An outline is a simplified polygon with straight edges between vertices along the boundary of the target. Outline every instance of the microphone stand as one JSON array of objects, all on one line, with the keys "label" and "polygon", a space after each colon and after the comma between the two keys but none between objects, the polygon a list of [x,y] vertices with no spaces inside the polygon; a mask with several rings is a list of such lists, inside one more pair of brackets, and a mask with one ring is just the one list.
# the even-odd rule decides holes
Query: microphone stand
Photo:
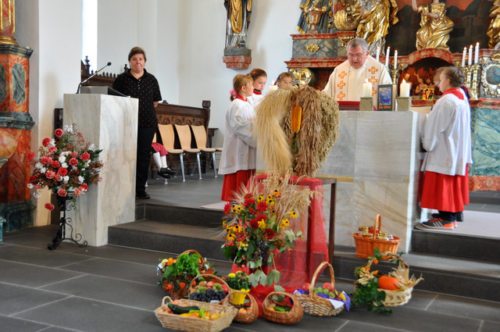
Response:
[{"label": "microphone stand", "polygon": [[76,94],[79,94],[80,92],[81,87],[91,79],[94,77],[103,70],[107,67],[111,65],[113,63],[109,62],[108,63],[93,73],[93,74],[83,81],[79,83]]}]

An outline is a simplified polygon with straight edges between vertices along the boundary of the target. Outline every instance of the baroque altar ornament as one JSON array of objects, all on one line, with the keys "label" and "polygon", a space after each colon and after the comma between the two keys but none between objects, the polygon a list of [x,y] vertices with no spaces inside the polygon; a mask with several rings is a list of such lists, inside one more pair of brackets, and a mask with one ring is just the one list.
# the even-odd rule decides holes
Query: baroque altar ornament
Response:
[{"label": "baroque altar ornament", "polygon": [[453,29],[454,25],[453,21],[446,15],[446,7],[445,3],[440,3],[439,0],[432,0],[431,4],[418,6],[416,0],[412,0],[412,6],[413,10],[419,12],[421,16],[420,23],[420,27],[417,32],[417,36],[416,46],[417,50],[431,48],[444,49],[449,50],[447,43],[450,37],[450,33]]},{"label": "baroque altar ornament", "polygon": [[[51,244],[47,245],[49,250],[55,250],[61,242],[67,240],[79,245],[87,246],[87,242],[80,243],[83,237],[80,233],[73,236],[72,220],[66,216],[67,210],[75,207],[76,198],[88,191],[89,184],[97,183],[100,179],[99,174],[103,165],[98,156],[102,151],[86,141],[82,134],[71,125],[64,129],[59,128],[54,131],[54,138],[47,137],[42,140],[42,145],[39,149],[39,159],[35,161],[33,172],[27,188],[39,190],[45,187],[51,190],[57,200],[61,215],[58,231]],[[52,211],[55,207],[52,203],[46,203],[45,208]],[[65,234],[69,228],[69,237]],[[37,193],[33,193],[36,198]]]},{"label": "baroque altar ornament", "polygon": [[251,50],[247,48],[246,43],[247,35],[250,22],[253,0],[224,0],[224,5],[227,11],[226,22],[226,34],[224,54],[223,60],[227,68],[242,69],[247,69],[251,62]]}]

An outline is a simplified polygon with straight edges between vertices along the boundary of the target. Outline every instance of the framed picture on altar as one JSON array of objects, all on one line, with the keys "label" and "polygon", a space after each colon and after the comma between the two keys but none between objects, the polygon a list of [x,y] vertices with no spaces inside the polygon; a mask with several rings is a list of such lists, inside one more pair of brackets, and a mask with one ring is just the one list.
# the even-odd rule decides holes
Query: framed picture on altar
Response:
[{"label": "framed picture on altar", "polygon": [[392,111],[393,109],[393,86],[391,85],[378,85],[377,104],[377,110],[380,111]]}]

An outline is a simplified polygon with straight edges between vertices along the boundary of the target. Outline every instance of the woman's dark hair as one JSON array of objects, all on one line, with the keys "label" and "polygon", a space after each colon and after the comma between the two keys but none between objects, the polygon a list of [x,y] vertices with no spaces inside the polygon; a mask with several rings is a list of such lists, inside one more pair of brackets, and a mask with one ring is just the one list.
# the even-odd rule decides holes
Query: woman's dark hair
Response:
[{"label": "woman's dark hair", "polygon": [[252,78],[254,80],[255,80],[260,77],[267,77],[267,72],[262,69],[258,68],[254,68],[249,74]]},{"label": "woman's dark hair", "polygon": [[465,77],[463,73],[459,68],[450,66],[451,67],[447,67],[443,68],[442,73],[443,74],[448,78],[452,87],[461,87],[464,83]]},{"label": "woman's dark hair", "polygon": [[128,60],[130,61],[133,56],[137,54],[142,54],[144,57],[145,62],[147,60],[145,52],[141,47],[137,47],[137,46],[131,49],[128,56]]}]

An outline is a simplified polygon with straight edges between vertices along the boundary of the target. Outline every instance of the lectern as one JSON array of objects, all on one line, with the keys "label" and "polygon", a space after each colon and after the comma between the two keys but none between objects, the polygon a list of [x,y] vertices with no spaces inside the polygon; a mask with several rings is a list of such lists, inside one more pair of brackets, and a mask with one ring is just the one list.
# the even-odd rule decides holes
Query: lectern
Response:
[{"label": "lectern", "polygon": [[99,246],[106,245],[108,240],[108,226],[129,222],[135,220],[135,197],[136,155],[138,112],[138,99],[100,94],[65,94],[64,99],[64,125],[75,125],[88,141],[103,150],[100,157],[104,165],[101,174],[101,181],[89,187],[89,191],[77,199],[75,209],[68,212],[72,219],[73,231],[82,234],[84,239],[92,246]]}]

